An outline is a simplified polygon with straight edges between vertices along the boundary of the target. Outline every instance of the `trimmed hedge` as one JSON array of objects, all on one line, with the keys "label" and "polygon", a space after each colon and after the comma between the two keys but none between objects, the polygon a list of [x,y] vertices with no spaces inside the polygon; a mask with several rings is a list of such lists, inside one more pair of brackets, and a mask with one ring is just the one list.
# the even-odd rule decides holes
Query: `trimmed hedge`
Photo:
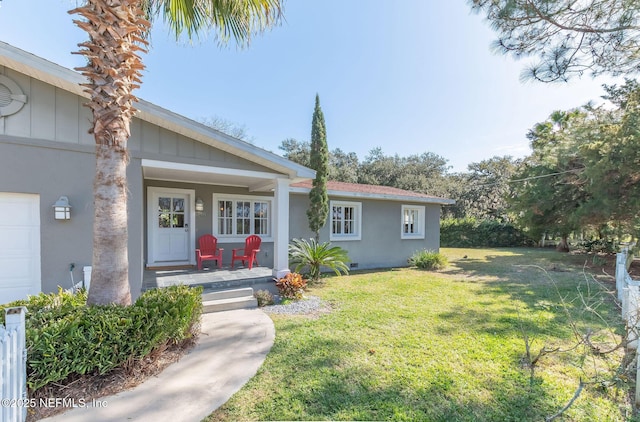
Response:
[{"label": "trimmed hedge", "polygon": [[533,243],[525,234],[523,231],[508,223],[499,222],[494,220],[479,220],[472,218],[467,218],[463,219],[447,219],[441,220],[440,227],[440,242],[442,247],[512,247],[532,245]]},{"label": "trimmed hedge", "polygon": [[33,391],[53,382],[59,382],[73,375],[104,374],[119,366],[144,357],[155,349],[179,342],[198,335],[202,304],[201,298],[202,288],[190,288],[186,286],[174,286],[166,288],[147,291],[131,306],[86,306],[86,293],[82,291],[76,294],[61,291],[56,294],[42,294],[8,304],[1,307],[26,306],[27,385]]}]

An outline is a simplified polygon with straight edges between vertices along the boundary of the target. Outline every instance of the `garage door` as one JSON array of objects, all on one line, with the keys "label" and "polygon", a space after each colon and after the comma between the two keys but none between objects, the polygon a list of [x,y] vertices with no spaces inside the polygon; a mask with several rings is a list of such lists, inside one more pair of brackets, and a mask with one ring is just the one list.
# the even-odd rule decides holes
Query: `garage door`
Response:
[{"label": "garage door", "polygon": [[38,294],[41,290],[40,255],[40,228],[39,195],[8,193],[0,193],[0,303],[6,303],[13,300],[25,298],[29,294]]}]

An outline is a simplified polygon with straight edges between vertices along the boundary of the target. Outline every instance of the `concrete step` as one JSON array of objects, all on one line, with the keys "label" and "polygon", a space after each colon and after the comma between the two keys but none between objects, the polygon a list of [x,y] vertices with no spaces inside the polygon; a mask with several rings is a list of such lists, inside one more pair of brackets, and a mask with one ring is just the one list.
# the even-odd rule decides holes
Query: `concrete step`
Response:
[{"label": "concrete step", "polygon": [[253,288],[249,287],[242,288],[230,289],[210,291],[206,291],[202,294],[202,298],[203,302],[206,301],[220,300],[225,299],[242,297],[253,296],[254,292]]},{"label": "concrete step", "polygon": [[203,302],[203,313],[209,313],[240,309],[252,309],[257,307],[257,300],[254,296],[250,297],[231,298],[218,300],[208,301]]},{"label": "concrete step", "polygon": [[190,281],[184,283],[193,286],[202,286],[205,290],[205,291],[213,289],[215,290],[230,289],[236,289],[246,287],[251,287],[258,284],[263,284],[273,282],[273,276],[266,276],[262,277],[258,277],[250,279],[219,280],[213,281],[194,282]]},{"label": "concrete step", "polygon": [[257,307],[257,300],[253,295],[253,289],[249,287],[245,288],[213,291],[203,293],[203,313],[209,313],[240,309],[251,309]]}]

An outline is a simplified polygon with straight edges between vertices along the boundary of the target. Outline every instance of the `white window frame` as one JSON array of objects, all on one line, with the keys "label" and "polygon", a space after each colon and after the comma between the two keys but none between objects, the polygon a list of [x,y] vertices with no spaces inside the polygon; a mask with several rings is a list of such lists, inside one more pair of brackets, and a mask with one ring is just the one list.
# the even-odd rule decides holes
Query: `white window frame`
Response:
[{"label": "white window frame", "polygon": [[[212,198],[213,204],[212,229],[213,235],[217,237],[219,243],[226,243],[243,242],[250,235],[256,233],[240,234],[235,233],[236,228],[237,214],[236,210],[237,202],[242,201],[251,202],[251,208],[253,211],[255,202],[266,202],[268,205],[267,230],[267,234],[257,234],[264,241],[273,241],[274,223],[274,207],[273,205],[274,197],[266,196],[236,195],[238,194],[214,194]],[[232,219],[231,226],[234,233],[230,234],[223,234],[219,233],[219,201],[232,201]],[[255,226],[252,212],[250,217],[251,221],[250,226],[252,230]]]},{"label": "white window frame", "polygon": [[[425,231],[426,222],[425,221],[425,206],[413,205],[401,205],[401,223],[400,225],[401,239],[424,239],[426,234]],[[405,233],[405,211],[413,211],[417,212],[417,216],[416,221],[414,219],[414,229],[413,233]]]},{"label": "white window frame", "polygon": [[[362,202],[340,201],[335,201],[331,200],[329,205],[330,241],[348,241],[361,240],[362,214]],[[348,207],[353,208],[353,218],[354,224],[353,226],[354,232],[346,234],[333,232],[334,222],[334,217],[333,208],[335,207]]]}]

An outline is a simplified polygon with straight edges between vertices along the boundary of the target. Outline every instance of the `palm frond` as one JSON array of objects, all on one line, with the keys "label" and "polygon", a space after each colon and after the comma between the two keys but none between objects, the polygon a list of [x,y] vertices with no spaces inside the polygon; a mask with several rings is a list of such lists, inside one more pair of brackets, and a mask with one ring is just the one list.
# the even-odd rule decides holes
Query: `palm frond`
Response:
[{"label": "palm frond", "polygon": [[289,246],[289,255],[290,263],[295,265],[295,272],[299,271],[308,266],[311,280],[316,281],[320,278],[320,274],[322,267],[332,270],[336,275],[340,275],[341,273],[348,274],[349,270],[347,263],[350,262],[347,251],[337,246],[331,246],[330,242],[319,243],[313,238],[309,240],[303,239],[294,239]]},{"label": "palm frond", "polygon": [[152,21],[161,17],[178,39],[184,33],[190,40],[204,32],[211,33],[222,43],[227,43],[231,38],[241,47],[249,44],[253,36],[263,32],[267,29],[279,24],[284,15],[281,0],[141,0],[148,19]]}]

